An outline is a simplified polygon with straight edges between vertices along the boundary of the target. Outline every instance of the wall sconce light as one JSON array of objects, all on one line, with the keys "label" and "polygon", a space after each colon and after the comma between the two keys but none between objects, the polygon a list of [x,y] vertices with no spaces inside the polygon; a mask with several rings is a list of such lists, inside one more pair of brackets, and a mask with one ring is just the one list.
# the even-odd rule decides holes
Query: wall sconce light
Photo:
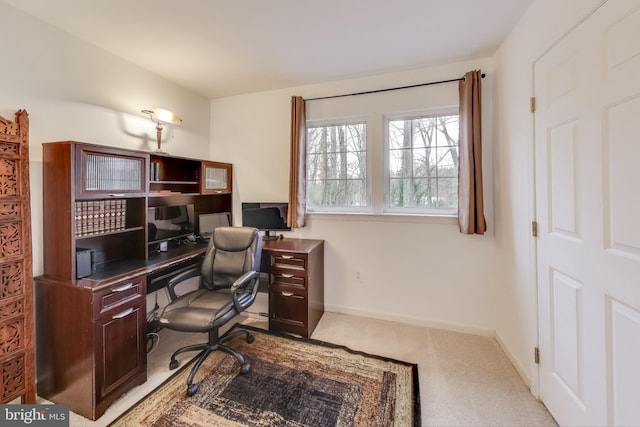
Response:
[{"label": "wall sconce light", "polygon": [[152,110],[141,110],[141,112],[147,114],[152,121],[156,124],[157,138],[157,147],[156,152],[163,152],[161,149],[161,140],[163,127],[162,124],[168,124],[181,125],[182,120],[177,114],[165,109],[160,108],[156,108]]}]

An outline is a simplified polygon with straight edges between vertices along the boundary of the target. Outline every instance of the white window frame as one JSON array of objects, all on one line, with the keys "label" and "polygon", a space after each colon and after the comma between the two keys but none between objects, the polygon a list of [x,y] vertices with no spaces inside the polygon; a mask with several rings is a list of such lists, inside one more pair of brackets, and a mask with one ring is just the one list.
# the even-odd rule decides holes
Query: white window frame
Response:
[{"label": "white window frame", "polygon": [[458,106],[448,106],[419,110],[400,112],[384,113],[382,119],[383,153],[383,212],[391,214],[406,214],[426,216],[457,216],[457,208],[439,208],[417,207],[392,207],[390,201],[390,172],[389,163],[390,159],[389,152],[389,122],[395,120],[409,120],[427,117],[434,117],[444,115],[459,115],[459,110]]}]

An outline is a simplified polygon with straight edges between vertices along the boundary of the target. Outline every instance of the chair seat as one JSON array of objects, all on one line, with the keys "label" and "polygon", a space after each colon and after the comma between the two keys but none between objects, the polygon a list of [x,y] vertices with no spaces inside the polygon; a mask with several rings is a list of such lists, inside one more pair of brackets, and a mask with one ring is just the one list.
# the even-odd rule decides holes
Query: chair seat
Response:
[{"label": "chair seat", "polygon": [[186,332],[205,332],[211,329],[220,308],[229,302],[229,293],[214,292],[204,289],[200,289],[190,293],[175,301],[166,308],[160,321],[162,325],[174,330]]}]

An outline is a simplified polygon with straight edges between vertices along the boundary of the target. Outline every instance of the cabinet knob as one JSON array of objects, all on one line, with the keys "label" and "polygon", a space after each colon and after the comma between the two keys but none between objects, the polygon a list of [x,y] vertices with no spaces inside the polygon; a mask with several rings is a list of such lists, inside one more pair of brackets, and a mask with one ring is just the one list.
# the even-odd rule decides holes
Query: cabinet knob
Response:
[{"label": "cabinet knob", "polygon": [[280,276],[284,278],[291,278],[295,276],[292,274],[281,274]]},{"label": "cabinet knob", "polygon": [[290,297],[294,295],[292,292],[288,292],[285,291],[281,292],[282,295],[286,297]]}]

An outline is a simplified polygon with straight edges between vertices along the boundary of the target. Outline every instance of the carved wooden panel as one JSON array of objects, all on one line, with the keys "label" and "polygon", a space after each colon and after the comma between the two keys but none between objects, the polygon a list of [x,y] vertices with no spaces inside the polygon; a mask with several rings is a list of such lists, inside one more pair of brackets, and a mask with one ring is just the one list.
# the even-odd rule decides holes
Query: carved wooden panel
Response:
[{"label": "carved wooden panel", "polygon": [[[23,281],[24,281],[22,263],[18,261],[14,262],[9,262],[0,264],[0,300],[4,301],[5,299],[22,295],[24,290]],[[2,319],[2,315],[0,311],[0,320]]]},{"label": "carved wooden panel", "polygon": [[[12,159],[0,158],[0,196],[3,197],[17,196],[20,194],[19,181],[18,183],[19,177],[18,168],[20,163],[18,160]],[[4,155],[4,153],[0,151],[0,155]]]},{"label": "carved wooden panel", "polygon": [[0,397],[4,403],[4,401],[9,401],[14,398],[23,390],[25,389],[25,359],[23,356],[19,356],[8,360],[8,361],[0,365],[2,377],[2,383],[0,386]]},{"label": "carved wooden panel", "polygon": [[26,111],[19,110],[14,121],[0,117],[0,381],[0,403],[11,402],[20,396],[21,403],[35,403],[33,284],[32,271],[28,140],[28,115]]}]

